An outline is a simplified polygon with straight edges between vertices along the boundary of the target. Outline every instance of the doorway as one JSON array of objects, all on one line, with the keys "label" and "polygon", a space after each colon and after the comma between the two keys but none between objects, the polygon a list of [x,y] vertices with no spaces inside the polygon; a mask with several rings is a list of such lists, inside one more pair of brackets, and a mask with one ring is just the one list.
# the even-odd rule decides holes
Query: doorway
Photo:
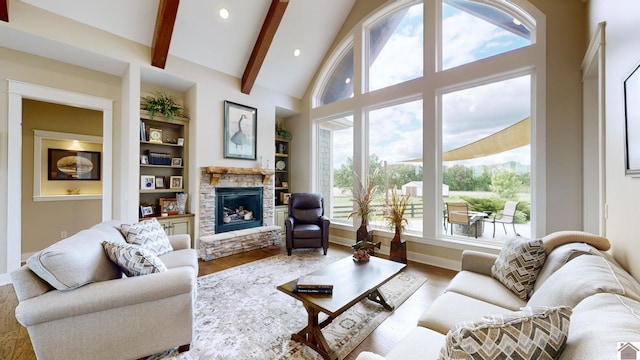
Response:
[{"label": "doorway", "polygon": [[[102,112],[102,126],[103,146],[102,171],[103,175],[102,190],[102,204],[101,209],[103,221],[111,218],[112,212],[112,155],[113,147],[112,143],[113,101],[109,99],[16,81],[8,80],[8,150],[7,169],[22,169],[22,133],[23,99],[28,99],[63,105],[85,108]],[[22,176],[7,176],[7,201],[5,210],[7,215],[7,233],[6,271],[0,277],[0,283],[9,282],[9,273],[20,267],[22,247],[22,205]]]},{"label": "doorway", "polygon": [[605,85],[605,27],[606,23],[602,22],[598,26],[589,46],[582,65],[583,77],[583,219],[583,231],[606,236],[606,196],[605,187],[606,183],[605,166]]}]

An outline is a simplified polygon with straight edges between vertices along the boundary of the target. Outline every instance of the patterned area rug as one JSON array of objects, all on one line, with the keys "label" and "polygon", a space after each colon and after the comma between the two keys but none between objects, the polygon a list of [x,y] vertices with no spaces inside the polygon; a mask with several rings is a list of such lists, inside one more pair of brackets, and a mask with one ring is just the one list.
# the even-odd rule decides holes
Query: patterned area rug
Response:
[{"label": "patterned area rug", "polygon": [[[324,257],[318,250],[296,250],[289,258],[285,253],[198,278],[198,295],[196,303],[196,332],[190,351],[180,354],[175,350],[149,357],[148,360],[170,359],[183,360],[208,359],[232,360],[249,359],[305,359],[322,360],[321,356],[305,345],[290,340],[291,334],[299,331],[306,325],[307,315],[302,303],[276,289],[278,285],[319,269],[342,258],[330,252]],[[344,358],[372,332],[390,313],[377,304],[365,299],[348,310],[322,330],[331,347],[338,350],[340,359]],[[426,278],[402,272],[381,287],[381,291],[390,303],[398,307],[425,282]]]}]

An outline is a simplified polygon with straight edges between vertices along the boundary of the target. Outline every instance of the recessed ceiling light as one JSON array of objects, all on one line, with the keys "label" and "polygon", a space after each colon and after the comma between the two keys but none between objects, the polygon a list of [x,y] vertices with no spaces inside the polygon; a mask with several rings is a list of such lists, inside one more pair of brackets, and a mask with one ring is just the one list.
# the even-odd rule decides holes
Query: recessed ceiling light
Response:
[{"label": "recessed ceiling light", "polygon": [[221,8],[219,11],[219,16],[223,19],[228,19],[230,15],[229,10],[225,8]]},{"label": "recessed ceiling light", "polygon": [[514,24],[519,26],[520,25],[522,24],[521,21],[517,20],[519,19],[514,18],[513,21]]},{"label": "recessed ceiling light", "polygon": [[349,84],[351,82],[351,78],[349,77],[348,76],[345,80],[345,84]]},{"label": "recessed ceiling light", "polygon": [[299,49],[295,49],[293,53],[293,55],[297,57],[300,56],[301,52],[301,50]]}]

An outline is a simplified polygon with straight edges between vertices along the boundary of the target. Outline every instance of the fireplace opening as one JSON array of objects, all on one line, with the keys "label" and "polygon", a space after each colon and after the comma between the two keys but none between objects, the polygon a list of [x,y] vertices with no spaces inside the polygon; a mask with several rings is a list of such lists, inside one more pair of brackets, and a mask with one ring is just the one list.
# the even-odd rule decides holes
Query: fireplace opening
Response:
[{"label": "fireplace opening", "polygon": [[215,233],[219,233],[262,226],[263,199],[261,187],[249,187],[245,188],[216,188],[216,210]]}]

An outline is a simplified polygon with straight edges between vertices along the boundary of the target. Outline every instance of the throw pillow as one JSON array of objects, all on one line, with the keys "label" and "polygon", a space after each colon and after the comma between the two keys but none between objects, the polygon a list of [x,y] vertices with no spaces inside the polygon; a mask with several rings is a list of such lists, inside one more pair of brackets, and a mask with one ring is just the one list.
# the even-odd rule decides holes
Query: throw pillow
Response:
[{"label": "throw pillow", "polygon": [[161,225],[155,217],[149,220],[144,220],[138,223],[132,224],[121,224],[121,230],[127,242],[131,244],[138,245],[154,253],[155,255],[160,256],[174,250],[173,249],[169,240],[169,239]]},{"label": "throw pillow", "polygon": [[519,297],[524,300],[527,300],[540,270],[544,264],[546,256],[542,240],[516,239],[506,242],[499,255],[491,269],[492,276],[499,281]]},{"label": "throw pillow", "polygon": [[558,231],[547,235],[542,238],[547,255],[557,246],[572,242],[582,242],[590,245],[600,250],[606,251],[610,249],[610,243],[607,238],[597,235],[581,231]]},{"label": "throw pillow", "polygon": [[168,270],[161,260],[147,249],[138,246],[127,244],[120,244],[104,241],[102,245],[108,257],[122,269],[125,274],[129,277],[144,275],[155,273],[164,272]]},{"label": "throw pillow", "polygon": [[559,307],[555,308],[525,308],[521,311],[503,315],[485,316],[482,320],[471,322],[465,322],[457,325],[447,333],[445,343],[441,350],[439,359],[531,359],[546,360],[557,359],[564,349],[567,339],[572,311],[570,307]]}]

